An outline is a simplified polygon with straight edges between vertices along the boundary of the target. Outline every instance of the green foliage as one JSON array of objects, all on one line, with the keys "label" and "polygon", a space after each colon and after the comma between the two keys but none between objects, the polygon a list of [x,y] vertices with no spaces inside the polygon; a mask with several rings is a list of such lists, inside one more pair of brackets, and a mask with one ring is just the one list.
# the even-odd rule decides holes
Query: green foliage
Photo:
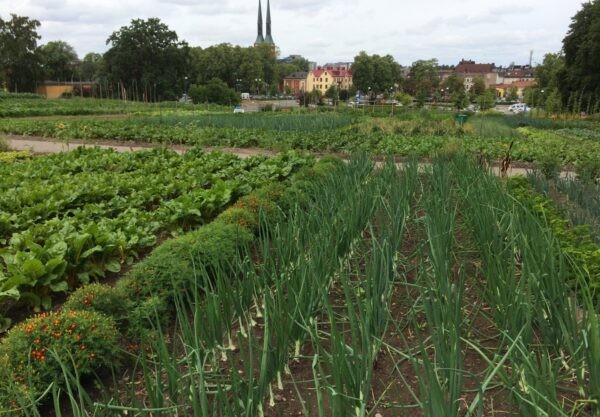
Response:
[{"label": "green foliage", "polygon": [[227,224],[231,224],[238,225],[243,228],[251,231],[255,234],[258,230],[258,225],[259,223],[256,214],[247,208],[241,207],[230,207],[218,216],[218,221]]},{"label": "green foliage", "polygon": [[475,98],[476,98],[485,93],[486,91],[485,80],[481,77],[475,77],[473,80],[473,84],[469,92],[470,92],[471,96]]},{"label": "green foliage", "polygon": [[391,55],[380,56],[378,55],[369,55],[362,51],[359,55],[355,57],[352,68],[353,76],[353,84],[361,91],[365,93],[369,90],[376,94],[384,92],[388,92],[390,88],[395,87],[401,80],[401,67],[394,59]]},{"label": "green foliage", "polygon": [[395,99],[405,107],[411,105],[413,101],[413,97],[408,94],[403,92],[400,92],[395,95]]},{"label": "green foliage", "polygon": [[28,17],[11,14],[11,20],[3,20],[0,16],[0,81],[4,80],[9,91],[14,92],[33,92],[35,87],[36,81],[41,81],[41,60],[37,45],[37,41],[41,38],[37,33],[37,29],[40,25],[39,20],[29,19]]},{"label": "green foliage", "polygon": [[466,108],[469,104],[469,100],[468,95],[464,88],[464,85],[463,88],[462,88],[455,92],[452,96],[452,101],[456,109],[459,110]]},{"label": "green foliage", "polygon": [[558,155],[554,154],[544,154],[537,162],[537,166],[547,179],[556,179],[560,174],[562,163],[561,159]]},{"label": "green foliage", "polygon": [[0,136],[0,152],[4,153],[9,151],[8,143],[4,137]]},{"label": "green foliage", "polygon": [[278,181],[287,178],[312,159],[292,153],[286,153],[272,159],[257,157],[242,160],[230,155],[216,153],[208,154],[198,149],[192,149],[182,156],[171,151],[161,150],[124,154],[99,149],[79,150],[70,153],[38,158],[26,163],[0,165],[3,181],[0,185],[0,238],[2,242],[0,270],[0,301],[18,299],[36,308],[49,308],[56,293],[69,292],[81,285],[102,278],[108,273],[119,273],[124,265],[132,264],[141,251],[154,247],[158,233],[168,231],[177,233],[209,222],[240,196],[271,181]]},{"label": "green foliage", "polygon": [[442,85],[448,95],[453,96],[458,93],[465,92],[464,79],[453,72],[449,77],[445,79]]},{"label": "green foliage", "polygon": [[437,59],[433,59],[429,60],[418,60],[411,65],[410,76],[404,84],[404,90],[416,98],[421,107],[428,97],[432,96],[439,90],[440,80],[438,70],[438,63]]},{"label": "green foliage", "polygon": [[506,99],[510,102],[516,102],[519,98],[518,93],[518,89],[515,87],[510,87],[507,92]]},{"label": "green foliage", "polygon": [[102,70],[103,62],[103,55],[96,53],[87,53],[84,57],[80,64],[80,69],[81,79],[85,81],[92,81],[97,80],[100,76]]},{"label": "green foliage", "polygon": [[544,105],[547,113],[560,113],[562,106],[562,100],[561,95],[558,89],[554,89],[545,93],[545,101]]},{"label": "green foliage", "polygon": [[[561,244],[562,252],[573,262],[573,267],[578,269],[571,274],[583,273],[589,280],[590,288],[597,297],[600,293],[600,246],[593,241],[589,227],[583,226],[571,227],[569,223],[554,206],[551,200],[541,195],[534,193],[526,178],[522,177],[510,178],[508,184],[510,192],[530,207],[549,224],[554,234]],[[578,284],[573,277],[573,285]]]},{"label": "green foliage", "polygon": [[496,97],[494,92],[488,89],[489,90],[485,90],[482,94],[478,95],[476,101],[482,111],[488,110],[494,107],[495,103]]},{"label": "green foliage", "polygon": [[575,92],[580,96],[571,103],[571,108],[577,111],[587,111],[586,106],[582,109],[581,102],[586,103],[590,100],[598,100],[600,96],[600,0],[594,0],[583,4],[581,10],[573,17],[568,34],[563,40],[564,60],[565,64],[560,86],[563,99],[566,99]]},{"label": "green foliage", "polygon": [[134,81],[135,83],[131,88],[135,91],[125,91],[125,97],[142,96],[136,92],[142,91],[145,97],[151,99],[155,97],[159,100],[170,100],[180,96],[184,90],[184,78],[186,74],[189,55],[189,48],[186,42],[179,41],[176,32],[171,30],[157,18],[150,18],[146,20],[136,19],[132,20],[129,26],[125,26],[111,35],[106,42],[110,44],[110,48],[104,55],[104,60],[110,79],[117,83]]},{"label": "green foliage", "polygon": [[239,104],[240,100],[240,96],[232,89],[228,87],[226,83],[218,79],[213,79],[205,85],[193,85],[190,89],[189,94],[194,103],[211,103],[230,106]]},{"label": "green foliage", "polygon": [[195,231],[186,234],[178,238],[167,241],[153,251],[151,255],[135,266],[129,274],[126,289],[130,298],[139,300],[155,294],[169,299],[173,292],[193,288],[194,280],[200,276],[202,270],[211,271],[223,267],[225,263],[236,256],[240,248],[252,241],[252,234],[247,230],[237,225],[218,222],[213,222]]},{"label": "green foliage", "polygon": [[21,406],[37,398],[52,384],[62,385],[64,381],[64,369],[71,373],[80,377],[89,375],[101,368],[113,366],[118,360],[118,334],[114,321],[110,318],[92,311],[66,311],[57,313],[43,314],[27,320],[13,328],[0,342],[0,376],[3,382],[0,386],[0,408],[13,408]]},{"label": "green foliage", "polygon": [[100,115],[123,114],[137,115],[144,114],[168,115],[176,112],[180,115],[190,112],[203,113],[220,108],[212,106],[208,109],[204,106],[197,106],[187,103],[183,109],[178,102],[146,103],[130,101],[73,97],[69,100],[41,100],[34,95],[18,94],[11,93],[4,95],[12,99],[3,100],[0,92],[0,117],[52,116],[73,115]]},{"label": "green foliage", "polygon": [[44,67],[44,77],[46,80],[63,81],[71,81],[74,79],[79,82],[79,73],[78,69],[79,62],[77,54],[74,48],[64,41],[52,41],[40,47],[40,50]]},{"label": "green foliage", "polygon": [[116,322],[120,322],[127,318],[129,311],[128,299],[124,291],[119,287],[113,287],[105,284],[95,283],[83,286],[70,295],[62,307],[63,311],[78,310],[94,311],[114,318]]}]

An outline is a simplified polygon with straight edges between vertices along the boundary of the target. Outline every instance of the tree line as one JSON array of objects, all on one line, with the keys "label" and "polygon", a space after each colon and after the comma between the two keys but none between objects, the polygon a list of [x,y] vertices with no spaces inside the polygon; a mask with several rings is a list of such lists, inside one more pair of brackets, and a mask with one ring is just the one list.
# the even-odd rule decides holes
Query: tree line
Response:
[{"label": "tree line", "polygon": [[76,81],[93,81],[97,84],[93,94],[104,97],[151,101],[170,100],[180,97],[195,85],[216,85],[218,80],[224,83],[232,91],[244,91],[266,94],[277,92],[282,78],[295,71],[308,70],[308,61],[299,57],[289,64],[277,61],[277,51],[267,45],[246,48],[227,44],[214,45],[208,48],[190,47],[187,42],[180,40],[177,34],[157,18],[135,19],[109,36],[106,42],[109,48],[104,54],[88,53],[81,60],[72,46],[63,41],[54,41],[38,46],[40,21],[12,14],[9,20],[0,19],[0,86],[11,92],[35,92],[36,86],[45,81],[71,82]]},{"label": "tree line", "polygon": [[[37,85],[45,80],[62,81],[93,81],[97,84],[92,94],[103,97],[150,101],[173,100],[188,92],[197,101],[216,101],[225,104],[234,102],[241,92],[265,95],[280,93],[283,78],[296,71],[309,71],[309,62],[301,57],[287,64],[278,60],[278,51],[271,46],[241,47],[224,43],[206,48],[191,47],[158,18],[135,19],[109,36],[106,42],[109,48],[105,54],[88,53],[80,60],[74,48],[64,41],[54,41],[38,46],[40,21],[12,14],[9,20],[0,19],[0,86],[12,92],[34,92]],[[600,0],[594,0],[582,5],[582,9],[574,16],[560,52],[546,55],[542,64],[536,68],[537,87],[528,89],[525,100],[535,106],[545,106],[550,113],[562,110],[600,112]],[[361,52],[355,57],[352,69],[354,87],[349,91],[337,91],[334,86],[325,94],[335,101],[351,97],[358,92],[369,97],[385,96],[406,103],[415,101],[420,107],[427,102],[451,101],[458,109],[476,101],[483,109],[492,106],[496,96],[495,90],[486,88],[483,78],[475,78],[471,89],[466,91],[462,77],[454,74],[442,80],[437,59],[415,61],[409,68],[403,68],[391,55],[379,56]],[[303,101],[320,101],[319,94],[306,92]],[[509,101],[518,98],[514,87],[507,92]]]},{"label": "tree line", "polygon": [[572,19],[568,32],[563,40],[563,48],[559,52],[546,54],[542,64],[536,68],[537,87],[531,89],[527,92],[526,97],[528,103],[535,106],[544,107],[548,113],[557,113],[563,111],[594,113],[600,113],[600,0],[594,0],[583,4],[581,8]]}]

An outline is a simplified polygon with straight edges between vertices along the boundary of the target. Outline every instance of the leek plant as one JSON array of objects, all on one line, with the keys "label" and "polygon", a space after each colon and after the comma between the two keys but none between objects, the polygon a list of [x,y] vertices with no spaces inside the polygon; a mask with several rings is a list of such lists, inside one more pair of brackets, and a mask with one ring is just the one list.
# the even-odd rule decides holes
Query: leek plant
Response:
[{"label": "leek plant", "polygon": [[[338,274],[336,283],[341,293],[341,306],[327,289],[321,288],[325,311],[324,323],[311,322],[306,325],[311,331],[311,342],[316,352],[314,367],[315,388],[322,386],[327,396],[322,395],[318,397],[319,416],[366,416],[370,412],[372,383],[375,363],[380,353],[390,320],[390,299],[396,279],[398,260],[396,254],[403,239],[404,229],[417,183],[417,165],[413,162],[402,172],[398,173],[394,164],[388,161],[377,179],[380,189],[375,197],[380,201],[380,208],[365,232],[371,239],[370,244],[364,244],[361,253],[348,260],[346,267]],[[325,397],[329,407],[329,413],[325,414]],[[364,262],[364,279],[361,266]]]}]

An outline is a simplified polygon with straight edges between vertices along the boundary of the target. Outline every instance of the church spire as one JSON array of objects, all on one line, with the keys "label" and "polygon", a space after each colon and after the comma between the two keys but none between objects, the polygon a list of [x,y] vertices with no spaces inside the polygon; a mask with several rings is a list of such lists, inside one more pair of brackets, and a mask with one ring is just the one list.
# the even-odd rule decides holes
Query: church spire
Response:
[{"label": "church spire", "polygon": [[265,42],[263,35],[263,24],[262,13],[261,0],[259,0],[258,19],[258,34],[255,43],[255,45],[261,44]]},{"label": "church spire", "polygon": [[266,0],[268,1],[267,6],[266,28],[266,34],[265,43],[270,44],[274,44],[271,31],[271,21],[270,4],[270,0]]}]

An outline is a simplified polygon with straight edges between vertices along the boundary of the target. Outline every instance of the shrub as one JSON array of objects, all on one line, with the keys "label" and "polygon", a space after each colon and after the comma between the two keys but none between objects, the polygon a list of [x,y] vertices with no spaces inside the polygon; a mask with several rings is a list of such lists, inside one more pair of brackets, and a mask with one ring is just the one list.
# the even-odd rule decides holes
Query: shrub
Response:
[{"label": "shrub", "polygon": [[576,163],[575,168],[578,180],[585,182],[597,182],[600,178],[600,161],[596,160],[592,158],[582,158]]},{"label": "shrub", "polygon": [[164,243],[153,251],[151,255],[134,267],[124,282],[117,286],[125,290],[130,299],[137,300],[153,295],[158,295],[169,299],[175,290],[184,290],[191,287],[195,279],[204,268],[209,274],[239,254],[239,249],[253,240],[252,232],[237,225],[213,222],[195,231]]},{"label": "shrub", "polygon": [[548,153],[543,155],[537,162],[538,167],[547,179],[555,179],[559,176],[561,169],[562,164],[559,156]]},{"label": "shrub", "polygon": [[250,211],[258,220],[263,216],[271,221],[276,222],[282,220],[283,214],[275,199],[273,194],[269,194],[269,191],[264,191],[260,192],[256,192],[241,198],[233,207],[244,209]]},{"label": "shrub", "polygon": [[143,339],[151,335],[157,325],[164,326],[169,322],[171,316],[166,298],[159,296],[150,296],[133,308],[128,316],[127,335],[133,340],[138,340]]},{"label": "shrub", "polygon": [[95,311],[114,318],[117,322],[121,322],[128,314],[129,307],[126,294],[122,287],[112,287],[108,285],[96,283],[83,286],[70,295],[63,307],[63,310],[84,310]]},{"label": "shrub", "polygon": [[252,212],[246,208],[238,207],[230,207],[218,216],[217,220],[225,224],[229,224],[238,225],[255,233],[258,231],[258,226],[259,220],[257,216]]},{"label": "shrub", "polygon": [[9,151],[8,143],[4,137],[0,137],[0,152],[5,152]]},{"label": "shrub", "polygon": [[237,105],[240,101],[239,95],[232,89],[228,87],[226,83],[218,79],[213,79],[205,85],[193,85],[190,89],[189,94],[194,103],[212,103],[224,105]]},{"label": "shrub", "polygon": [[92,311],[64,311],[57,313],[42,314],[29,319],[10,330],[7,335],[0,343],[0,376],[3,382],[0,386],[0,408],[14,407],[27,397],[32,398],[40,396],[51,383],[63,384],[65,380],[63,371],[63,367],[73,374],[83,376],[92,374],[96,369],[112,365],[118,357],[117,343],[118,333],[113,319]]}]

